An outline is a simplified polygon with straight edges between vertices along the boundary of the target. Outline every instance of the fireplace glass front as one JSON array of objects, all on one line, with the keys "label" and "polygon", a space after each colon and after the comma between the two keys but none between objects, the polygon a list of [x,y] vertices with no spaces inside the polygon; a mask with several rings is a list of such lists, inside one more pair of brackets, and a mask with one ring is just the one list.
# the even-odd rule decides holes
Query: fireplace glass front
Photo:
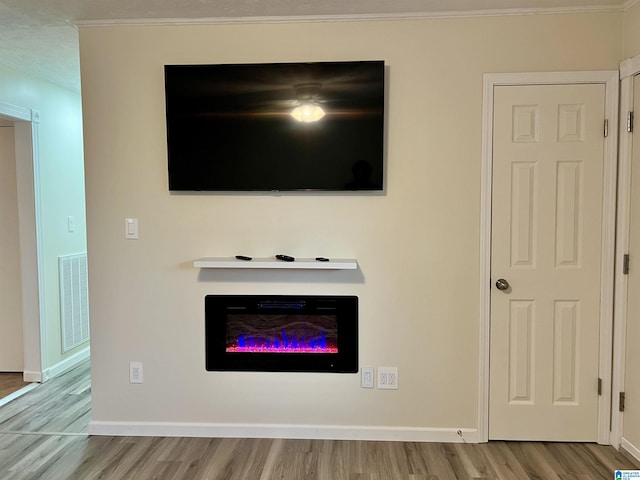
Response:
[{"label": "fireplace glass front", "polygon": [[209,295],[205,297],[206,369],[212,371],[291,371],[353,373],[358,372],[358,298],[354,296],[295,296]]}]

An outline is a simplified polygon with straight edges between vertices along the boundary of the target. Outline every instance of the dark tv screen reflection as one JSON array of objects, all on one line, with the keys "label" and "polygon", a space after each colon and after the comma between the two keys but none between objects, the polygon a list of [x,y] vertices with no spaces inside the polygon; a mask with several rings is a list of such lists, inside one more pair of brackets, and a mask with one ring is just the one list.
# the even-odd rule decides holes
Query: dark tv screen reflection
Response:
[{"label": "dark tv screen reflection", "polygon": [[169,191],[374,191],[384,189],[384,61],[358,61],[350,62],[193,65],[165,65],[166,118],[168,153]]}]

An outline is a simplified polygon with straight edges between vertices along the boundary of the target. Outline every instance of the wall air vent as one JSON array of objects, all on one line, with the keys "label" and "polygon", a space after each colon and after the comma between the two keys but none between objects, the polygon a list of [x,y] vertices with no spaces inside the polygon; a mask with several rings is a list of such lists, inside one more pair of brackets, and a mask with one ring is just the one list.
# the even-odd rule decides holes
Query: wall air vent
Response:
[{"label": "wall air vent", "polygon": [[85,342],[89,339],[87,257],[86,253],[59,256],[60,298],[62,337],[62,354]]}]

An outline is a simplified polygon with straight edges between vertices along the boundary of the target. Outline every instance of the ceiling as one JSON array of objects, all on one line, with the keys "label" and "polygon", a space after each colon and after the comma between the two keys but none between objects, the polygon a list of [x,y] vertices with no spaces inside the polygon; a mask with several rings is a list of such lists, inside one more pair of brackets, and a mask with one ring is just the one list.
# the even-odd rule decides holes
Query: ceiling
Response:
[{"label": "ceiling", "polygon": [[340,18],[354,19],[363,18],[393,18],[443,16],[562,11],[600,11],[623,10],[639,0],[333,0],[77,0],[0,0],[0,62],[67,88],[80,91],[77,24],[151,23],[176,21],[187,22],[230,22],[270,20],[289,21]]}]

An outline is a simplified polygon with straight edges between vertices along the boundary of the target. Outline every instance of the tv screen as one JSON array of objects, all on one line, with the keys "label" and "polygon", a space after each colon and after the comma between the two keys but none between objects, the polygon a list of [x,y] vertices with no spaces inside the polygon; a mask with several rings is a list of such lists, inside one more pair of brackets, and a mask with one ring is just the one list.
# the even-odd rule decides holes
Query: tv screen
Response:
[{"label": "tv screen", "polygon": [[169,191],[179,191],[374,191],[383,189],[384,153],[384,61],[356,61],[346,62],[193,65],[165,65],[166,118],[168,153]]}]

